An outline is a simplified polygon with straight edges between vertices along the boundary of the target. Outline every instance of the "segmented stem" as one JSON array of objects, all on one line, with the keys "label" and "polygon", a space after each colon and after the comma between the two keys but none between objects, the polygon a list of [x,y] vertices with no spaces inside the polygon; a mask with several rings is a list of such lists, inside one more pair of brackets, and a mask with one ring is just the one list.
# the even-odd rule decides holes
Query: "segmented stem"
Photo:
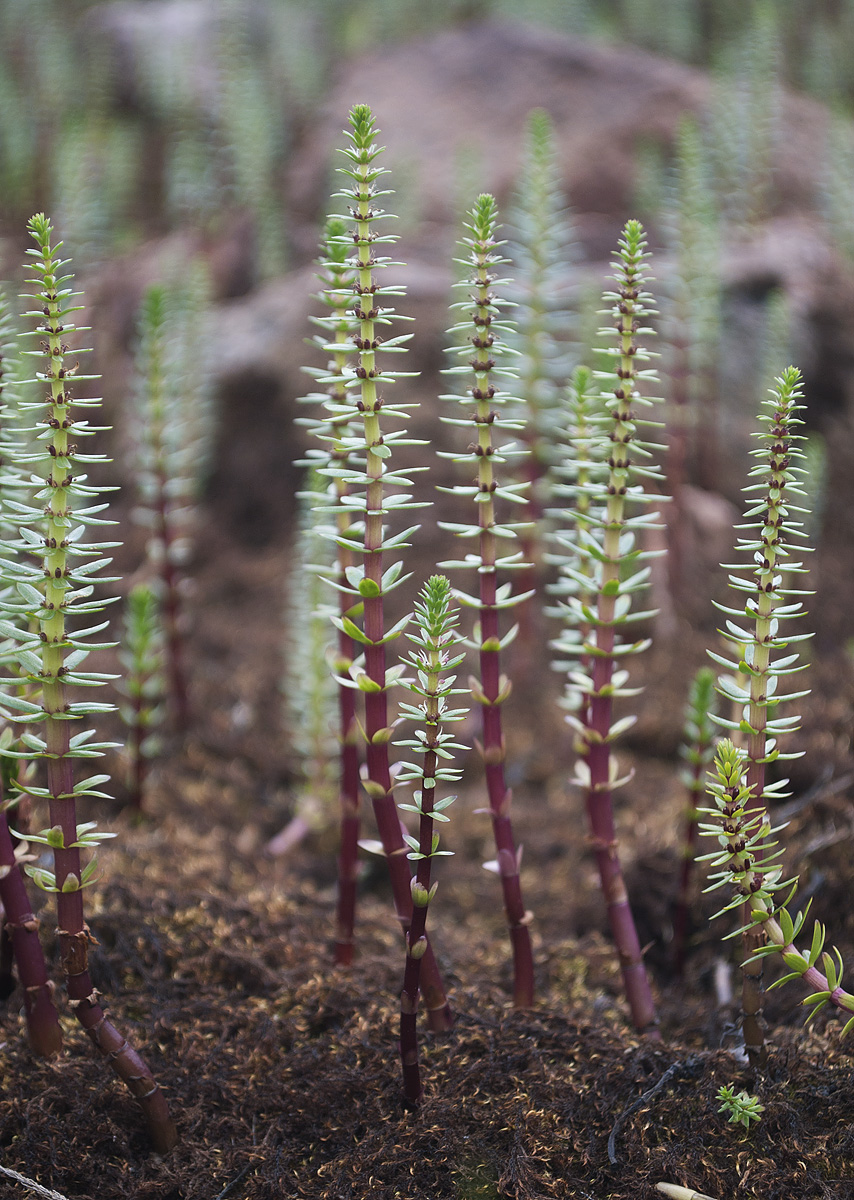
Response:
[{"label": "segmented stem", "polygon": [[[467,365],[448,370],[473,380],[465,395],[476,401],[473,419],[442,418],[452,424],[475,425],[476,441],[471,454],[459,460],[477,462],[477,485],[450,489],[454,494],[471,497],[477,503],[478,521],[476,527],[441,523],[463,537],[476,536],[478,550],[464,561],[442,565],[477,568],[479,589],[477,597],[454,591],[461,601],[479,610],[479,623],[476,633],[481,679],[471,681],[473,696],[481,706],[483,729],[483,759],[502,890],[514,959],[514,1002],[517,1007],[530,1007],[534,1001],[533,953],[529,926],[533,915],[524,906],[520,875],[521,849],[517,849],[510,813],[512,793],[506,782],[501,706],[510,695],[511,683],[501,670],[501,649],[511,640],[515,630],[501,640],[499,612],[528,598],[526,594],[511,596],[509,585],[498,585],[498,570],[525,567],[521,554],[498,556],[498,539],[515,537],[519,526],[498,522],[495,498],[526,504],[523,494],[528,484],[501,484],[495,468],[520,452],[514,444],[499,445],[494,438],[495,427],[518,430],[521,422],[505,420],[502,409],[509,398],[495,387],[501,377],[515,374],[497,365],[496,358],[507,350],[501,344],[508,332],[494,289],[499,282],[495,269],[506,261],[499,255],[497,208],[493,196],[481,194],[472,210],[468,236],[461,240],[472,275],[460,285],[469,293],[468,299],[454,305],[468,316],[450,332],[466,343],[454,353],[471,358]],[[460,396],[442,397],[460,402]]]},{"label": "segmented stem", "polygon": [[[90,600],[94,576],[111,560],[93,557],[110,543],[84,544],[85,523],[99,523],[95,516],[104,506],[80,506],[80,499],[97,495],[99,490],[86,484],[80,468],[88,462],[101,462],[100,456],[82,454],[75,440],[93,433],[87,422],[73,416],[69,383],[77,368],[67,365],[65,335],[74,328],[67,319],[76,310],[58,246],[51,247],[52,224],[40,214],[28,223],[37,248],[30,250],[38,288],[36,299],[41,351],[32,352],[42,363],[36,378],[47,385],[47,412],[40,422],[45,449],[19,460],[38,462],[44,483],[36,487],[32,505],[16,504],[22,540],[8,545],[42,560],[39,568],[22,561],[4,564],[23,598],[22,610],[39,623],[36,638],[2,621],[3,630],[23,643],[17,654],[25,674],[42,689],[39,705],[9,694],[3,702],[27,720],[43,722],[44,739],[28,735],[28,749],[46,762],[47,787],[28,790],[48,800],[51,829],[29,838],[53,848],[54,872],[31,868],[32,877],[56,893],[60,950],[69,999],[77,1019],[142,1107],[155,1147],[162,1153],[174,1146],[178,1138],[163,1095],[144,1061],[106,1018],[87,966],[90,933],[84,921],[83,890],[93,879],[94,860],[82,866],[81,849],[94,846],[104,835],[94,834],[92,824],[77,825],[77,798],[104,795],[95,789],[107,776],[75,779],[74,759],[97,757],[106,747],[90,741],[91,732],[71,734],[76,720],[110,707],[70,700],[70,686],[96,684],[110,678],[77,669],[95,644],[83,639],[104,626],[75,633],[70,618],[102,609],[104,601]],[[76,400],[75,407],[91,407],[96,401]]]},{"label": "segmented stem", "polygon": [[635,569],[635,563],[652,555],[634,546],[635,535],[653,523],[655,515],[631,513],[635,506],[653,500],[634,479],[660,477],[649,461],[651,448],[637,437],[638,426],[653,424],[638,419],[637,410],[653,403],[636,389],[639,382],[655,375],[638,367],[649,355],[637,342],[637,334],[651,332],[641,324],[649,312],[649,295],[644,291],[646,244],[641,223],[631,220],[625,227],[615,267],[616,291],[605,295],[611,301],[618,346],[605,350],[615,361],[615,372],[596,374],[616,384],[611,395],[603,392],[608,414],[593,418],[609,448],[607,481],[598,488],[594,497],[604,510],[587,516],[598,535],[585,544],[597,566],[595,617],[589,608],[590,638],[582,645],[590,670],[570,677],[580,692],[579,718],[568,717],[578,736],[582,755],[578,776],[585,789],[592,844],[633,1022],[637,1029],[655,1035],[656,1013],[619,860],[611,792],[620,784],[610,746],[620,732],[635,721],[631,717],[612,722],[613,697],[634,693],[625,689],[626,672],[615,670],[619,658],[642,651],[649,643],[645,638],[633,643],[622,643],[616,634],[621,626],[651,614],[631,611],[631,594],[646,584],[648,569]]},{"label": "segmented stem", "polygon": [[[345,376],[349,388],[357,388],[356,408],[362,421],[362,452],[365,456],[365,471],[351,473],[364,487],[364,498],[344,503],[364,512],[364,559],[355,593],[365,604],[362,631],[344,617],[337,622],[339,628],[357,637],[364,647],[364,666],[357,674],[358,686],[365,692],[366,782],[390,874],[396,911],[404,933],[408,931],[412,913],[410,878],[389,768],[388,744],[392,735],[388,714],[388,690],[400,673],[386,670],[386,642],[401,633],[405,624],[386,630],[383,596],[399,581],[399,565],[384,571],[383,556],[389,545],[401,546],[404,534],[387,541],[384,522],[390,511],[413,506],[408,497],[389,493],[387,489],[409,483],[400,473],[386,468],[392,444],[403,444],[400,432],[387,432],[380,416],[403,416],[406,406],[386,404],[379,388],[400,376],[381,367],[377,355],[380,345],[384,354],[402,349],[408,335],[385,339],[380,336],[391,311],[380,306],[382,298],[399,290],[379,284],[375,273],[389,261],[375,256],[376,245],[395,240],[376,231],[375,222],[386,214],[375,206],[378,180],[387,172],[374,164],[381,151],[372,140],[377,132],[373,116],[367,105],[357,105],[350,111],[350,146],[344,151],[351,165],[339,170],[352,181],[352,188],[344,193],[354,225],[349,239],[356,252],[353,256],[355,305],[353,313],[359,328],[353,339],[358,355],[355,367],[348,365]],[[432,951],[429,945],[423,966],[425,998],[434,1028],[449,1028],[452,1018]],[[349,476],[333,467],[328,472]]]},{"label": "segmented stem", "polygon": [[405,837],[410,849],[408,857],[418,863],[412,885],[413,915],[407,938],[407,956],[401,995],[400,1044],[405,1103],[413,1108],[422,1098],[416,1022],[422,959],[427,946],[426,931],[428,908],[437,888],[431,881],[432,859],[451,852],[439,850],[439,836],[435,831],[435,823],[449,820],[444,813],[456,797],[436,798],[436,782],[456,781],[461,772],[444,764],[459,747],[445,730],[448,723],[463,719],[468,709],[449,710],[447,698],[462,691],[453,688],[454,676],[447,675],[465,656],[454,655],[456,615],[450,607],[450,585],[444,575],[429,578],[415,607],[416,633],[409,635],[417,648],[409,658],[417,674],[408,685],[420,702],[416,706],[402,705],[405,712],[424,723],[412,740],[403,743],[421,754],[419,764],[404,764],[398,782],[415,781],[414,804],[400,804],[403,809],[419,814],[418,838]]},{"label": "segmented stem", "polygon": [[[780,658],[777,652],[810,636],[806,634],[781,636],[781,623],[804,615],[798,592],[787,586],[788,576],[805,573],[803,565],[791,559],[791,539],[803,538],[801,523],[792,519],[791,513],[801,511],[793,501],[803,498],[799,426],[800,371],[790,366],[777,380],[760,419],[765,428],[755,435],[763,444],[751,453],[758,461],[750,474],[761,481],[744,489],[748,496],[759,493],[758,502],[749,502],[742,528],[754,530],[753,536],[739,539],[737,549],[748,555],[748,563],[729,564],[731,587],[747,596],[742,608],[717,605],[728,617],[723,633],[736,660],[709,652],[712,659],[732,671],[736,678],[720,676],[717,689],[743,709],[742,720],[715,719],[718,724],[747,736],[746,776],[752,814],[763,823],[767,800],[778,795],[786,780],[767,785],[766,766],[773,761],[793,757],[777,750],[777,737],[798,727],[799,718],[774,716],[779,703],[803,697],[804,691],[781,695],[777,688],[781,678],[798,670],[797,653]],[[750,926],[744,934],[744,948],[749,961],[744,968],[742,1001],[745,1044],[752,1063],[761,1066],[767,1056],[761,1019],[762,1001],[762,963],[756,956],[762,942],[762,931]]]}]

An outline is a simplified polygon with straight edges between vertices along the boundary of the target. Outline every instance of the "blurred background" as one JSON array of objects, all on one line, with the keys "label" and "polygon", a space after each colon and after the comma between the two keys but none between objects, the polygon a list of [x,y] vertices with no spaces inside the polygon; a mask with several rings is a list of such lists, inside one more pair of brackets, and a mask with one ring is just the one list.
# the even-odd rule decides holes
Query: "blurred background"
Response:
[{"label": "blurred background", "polygon": [[[185,561],[194,675],[210,744],[281,776],[280,714],[270,702],[282,670],[281,598],[294,527],[305,431],[292,423],[318,353],[306,344],[318,306],[314,262],[335,182],[334,161],[352,103],[368,102],[376,114],[399,241],[391,274],[408,288],[398,310],[416,318],[407,368],[421,376],[400,386],[400,398],[419,401],[414,429],[447,449],[451,436],[436,421],[459,222],[479,191],[492,191],[510,217],[518,200],[530,112],[541,107],[552,119],[556,176],[568,231],[563,287],[566,363],[590,356],[611,252],[628,216],[644,221],[654,255],[657,342],[669,456],[671,567],[657,582],[658,636],[670,656],[653,674],[672,681],[672,699],[658,705],[659,735],[647,725],[646,744],[674,750],[689,671],[700,662],[717,620],[709,599],[727,591],[721,561],[729,561],[758,401],[790,361],[804,370],[813,520],[812,621],[833,679],[818,689],[823,753],[840,762],[849,750],[848,711],[840,698],[850,675],[854,518],[854,125],[854,4],[839,0],[611,0],[317,1],[307,4],[253,0],[0,0],[0,272],[18,293],[30,213],[48,211],[75,262],[112,433],[104,436],[125,544],[118,561],[127,577],[143,570],[145,535],[126,519],[136,503],[133,469],[140,307],[151,284],[190,286],[200,305],[182,370],[207,414],[196,466],[198,507]],[[417,578],[447,552],[429,516],[411,562]]]}]

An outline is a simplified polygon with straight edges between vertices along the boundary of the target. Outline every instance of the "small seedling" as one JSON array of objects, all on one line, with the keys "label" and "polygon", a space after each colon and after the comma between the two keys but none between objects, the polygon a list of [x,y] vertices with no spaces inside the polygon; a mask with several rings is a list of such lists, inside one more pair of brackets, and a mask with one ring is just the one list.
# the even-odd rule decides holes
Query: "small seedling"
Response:
[{"label": "small seedling", "polygon": [[749,1130],[752,1122],[758,1122],[761,1118],[764,1107],[755,1096],[750,1095],[745,1089],[737,1093],[730,1087],[723,1085],[718,1090],[717,1097],[722,1103],[717,1111],[726,1114],[730,1123],[743,1125],[745,1130]]}]

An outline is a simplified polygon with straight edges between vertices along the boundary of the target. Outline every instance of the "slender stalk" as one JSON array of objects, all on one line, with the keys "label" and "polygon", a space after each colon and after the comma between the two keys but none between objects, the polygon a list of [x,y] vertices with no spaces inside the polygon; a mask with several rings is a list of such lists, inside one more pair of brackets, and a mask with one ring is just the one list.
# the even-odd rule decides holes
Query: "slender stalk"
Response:
[{"label": "slender stalk", "polygon": [[[382,338],[382,328],[390,323],[390,309],[380,307],[385,297],[398,294],[400,289],[379,284],[377,274],[390,260],[375,255],[376,246],[396,240],[375,230],[374,223],[384,215],[375,205],[377,197],[385,194],[376,187],[385,170],[374,163],[381,151],[373,141],[376,131],[374,117],[366,104],[351,109],[349,136],[352,144],[344,151],[351,165],[340,170],[353,184],[343,195],[355,225],[346,241],[356,250],[353,258],[355,305],[353,313],[359,328],[353,339],[358,355],[357,363],[345,369],[348,390],[357,392],[356,409],[361,418],[361,439],[342,438],[345,447],[364,455],[365,471],[348,471],[332,465],[326,473],[364,487],[363,495],[345,498],[341,503],[364,516],[363,565],[347,571],[350,594],[365,605],[362,629],[347,617],[336,618],[336,626],[364,646],[364,660],[352,663],[349,682],[364,692],[367,779],[363,783],[370,797],[392,884],[395,908],[405,935],[412,917],[411,878],[393,792],[387,747],[392,735],[388,712],[388,689],[399,680],[403,667],[386,668],[386,643],[401,635],[409,618],[387,630],[383,597],[402,582],[400,563],[384,569],[384,551],[402,546],[413,529],[387,538],[384,521],[391,512],[421,506],[407,495],[388,491],[411,484],[403,473],[385,466],[394,445],[413,444],[398,431],[387,431],[385,420],[405,416],[410,405],[387,404],[379,389],[401,375],[381,366],[377,355],[403,350],[409,335]],[[449,1028],[452,1019],[432,949],[428,946],[422,967],[424,995],[433,1028]],[[352,401],[346,409],[353,416]]]},{"label": "slender stalk", "polygon": [[[93,823],[77,825],[77,800],[104,795],[97,789],[107,776],[75,779],[74,759],[99,757],[109,744],[92,742],[92,731],[73,733],[74,723],[111,706],[71,700],[70,687],[98,685],[111,677],[78,669],[95,645],[90,636],[105,626],[74,630],[72,619],[102,610],[104,601],[91,599],[94,579],[109,560],[98,556],[109,543],[84,543],[87,524],[106,523],[99,515],[105,506],[87,503],[100,490],[86,483],[85,464],[101,462],[101,456],[81,453],[75,439],[90,436],[95,430],[71,412],[98,402],[71,398],[69,383],[77,368],[66,365],[68,349],[63,337],[75,327],[67,320],[74,312],[71,278],[51,241],[52,224],[39,213],[28,225],[37,247],[28,251],[34,260],[38,332],[42,339],[40,351],[31,352],[42,364],[36,378],[47,385],[47,411],[35,426],[45,449],[16,457],[40,467],[31,504],[7,502],[20,524],[20,540],[6,544],[20,557],[2,562],[5,574],[15,582],[23,602],[18,609],[39,623],[36,636],[12,622],[0,621],[0,631],[20,643],[17,655],[25,675],[42,689],[39,704],[7,692],[2,705],[20,720],[39,721],[44,737],[28,733],[23,737],[28,753],[45,761],[47,786],[28,790],[48,801],[50,828],[27,839],[52,848],[55,869],[30,868],[36,882],[56,895],[61,960],[71,1006],[79,1022],[142,1107],[155,1148],[164,1153],[177,1143],[177,1134],[163,1095],[144,1061],[107,1019],[88,971],[89,930],[84,921],[83,889],[95,880],[95,858],[83,866],[80,850],[95,848],[106,835],[95,833]],[[43,411],[43,403],[22,404],[22,409]],[[36,557],[38,566],[25,561],[24,553]]]},{"label": "slender stalk", "polygon": [[0,811],[0,897],[5,915],[4,932],[9,938],[24,994],[24,1008],[30,1044],[35,1053],[49,1058],[62,1050],[62,1034],[53,1000],[53,988],[49,978],[38,933],[39,923],[32,909],[16,857],[14,846],[5,811]]},{"label": "slender stalk", "polygon": [[615,371],[596,375],[615,384],[612,394],[602,393],[607,412],[592,418],[599,431],[596,441],[607,447],[607,479],[593,483],[593,500],[597,508],[585,517],[597,536],[584,539],[584,552],[595,565],[595,603],[580,608],[591,629],[580,650],[588,666],[570,674],[570,683],[578,691],[578,715],[567,714],[581,752],[576,776],[585,793],[591,840],[633,1023],[637,1029],[657,1037],[655,1008],[629,903],[618,852],[612,800],[613,790],[622,784],[610,748],[618,734],[635,723],[632,716],[613,722],[613,698],[636,694],[625,686],[627,672],[616,669],[619,661],[648,647],[648,639],[625,643],[618,635],[626,624],[652,615],[631,610],[632,594],[647,584],[650,570],[636,565],[656,553],[635,548],[635,536],[654,524],[655,514],[632,511],[655,500],[634,479],[659,479],[659,472],[649,463],[651,448],[637,437],[638,426],[654,424],[638,418],[636,411],[654,402],[637,391],[637,383],[654,377],[654,373],[637,366],[650,356],[637,342],[637,334],[652,332],[641,325],[649,311],[649,295],[644,291],[646,243],[640,222],[630,221],[625,227],[615,266],[616,291],[606,293],[614,319],[618,346],[605,350],[615,361]]},{"label": "slender stalk", "polygon": [[[480,679],[471,680],[473,698],[481,705],[486,783],[497,853],[495,867],[500,878],[514,961],[514,1002],[517,1007],[530,1007],[534,1002],[533,954],[529,927],[533,915],[525,909],[520,880],[521,848],[517,850],[510,813],[512,794],[506,783],[501,706],[511,693],[510,681],[501,671],[501,651],[515,636],[516,629],[501,637],[498,611],[523,602],[531,593],[511,595],[510,585],[498,584],[498,571],[526,568],[521,553],[501,557],[498,553],[499,539],[516,538],[518,526],[498,522],[495,499],[524,504],[526,484],[499,484],[495,467],[519,452],[513,444],[498,445],[494,439],[494,428],[519,430],[519,421],[506,421],[501,410],[509,397],[496,389],[496,381],[514,373],[495,365],[509,326],[500,319],[500,306],[493,289],[499,282],[494,269],[506,261],[497,252],[497,208],[492,195],[479,196],[466,227],[472,234],[461,241],[472,274],[459,285],[469,293],[468,299],[452,306],[464,310],[468,318],[451,330],[456,340],[466,343],[453,351],[462,356],[474,355],[466,366],[451,368],[447,373],[461,374],[472,381],[465,394],[476,402],[473,418],[442,418],[449,423],[475,427],[476,439],[469,454],[458,460],[476,463],[477,483],[472,487],[453,487],[452,493],[476,500],[478,525],[441,524],[464,538],[476,538],[477,551],[462,562],[447,563],[443,566],[477,568],[479,589],[477,597],[454,591],[462,602],[478,610],[479,622],[475,638],[479,653]],[[460,395],[442,397],[460,402]]]}]

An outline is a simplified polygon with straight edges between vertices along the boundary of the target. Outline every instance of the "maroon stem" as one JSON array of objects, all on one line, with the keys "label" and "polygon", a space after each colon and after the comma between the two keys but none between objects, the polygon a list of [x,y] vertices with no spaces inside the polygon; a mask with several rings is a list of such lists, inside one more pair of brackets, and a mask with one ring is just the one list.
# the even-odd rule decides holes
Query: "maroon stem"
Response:
[{"label": "maroon stem", "polygon": [[[534,1000],[534,980],[533,957],[529,925],[531,917],[525,908],[522,896],[518,856],[510,813],[513,792],[506,785],[504,765],[505,753],[501,716],[502,688],[499,650],[486,647],[499,644],[498,611],[496,607],[496,573],[494,567],[480,574],[481,649],[480,656],[483,732],[483,752],[487,788],[505,910],[512,946],[514,966],[514,1005],[520,1008],[532,1007]],[[484,565],[495,562],[495,536],[490,528],[481,531],[481,558]]]},{"label": "maroon stem", "polygon": [[[423,947],[427,944],[426,929],[429,899],[422,904],[414,904],[411,923],[407,938],[407,953],[401,999],[400,1030],[400,1045],[405,1103],[411,1107],[417,1107],[423,1095],[420,1073],[417,1032],[417,1016]],[[431,858],[434,822],[432,816],[435,788],[422,781],[422,810],[419,823],[419,851],[422,856],[417,862],[416,881],[428,896],[431,884]],[[424,757],[424,779],[432,778],[436,770],[437,756],[431,749]]]},{"label": "maroon stem", "polygon": [[[390,875],[395,909],[405,936],[409,934],[412,917],[411,878],[398,812],[393,798],[388,755],[388,742],[373,739],[378,732],[388,730],[387,694],[384,690],[365,693],[365,722],[367,737],[366,758],[372,804]],[[437,1031],[448,1030],[453,1026],[453,1018],[432,948],[429,944],[423,958],[423,994],[431,1028]],[[384,645],[370,643],[379,641],[385,632],[382,595],[365,599],[365,636],[372,640],[366,646],[366,670],[369,677],[376,682],[385,681],[386,658]],[[382,571],[381,556],[375,553],[366,556],[365,576],[380,584]],[[370,489],[377,485],[371,484],[369,488],[368,525],[377,518],[371,512]]]},{"label": "maroon stem", "polygon": [[588,744],[587,761],[590,772],[590,786],[587,791],[587,809],[594,853],[612,934],[618,953],[621,972],[633,1023],[638,1030],[658,1039],[655,1008],[618,855],[610,779],[610,758],[608,735],[611,726],[612,704],[610,696],[601,693],[610,686],[613,664],[612,653],[614,638],[613,625],[606,623],[613,619],[613,599],[600,596],[599,620],[607,622],[599,627],[599,647],[602,657],[596,657],[593,672],[594,686],[589,709],[589,728],[593,737]]},{"label": "maroon stem", "polygon": [[8,934],[24,993],[25,1016],[31,1048],[38,1055],[49,1057],[59,1053],[62,1048],[62,1034],[52,997],[52,990],[38,933],[39,922],[32,911],[20,869],[15,858],[14,847],[5,812],[0,812],[0,896],[5,914],[4,932]]},{"label": "maroon stem", "polygon": [[[70,1004],[78,1020],[118,1077],[125,1083],[141,1107],[156,1151],[165,1154],[177,1144],[179,1134],[170,1116],[165,1098],[146,1063],[106,1018],[89,974],[88,961],[89,930],[84,921],[82,890],[63,891],[63,884],[72,876],[81,879],[81,853],[74,844],[77,840],[76,802],[73,798],[73,761],[69,756],[69,721],[50,718],[46,721],[48,789],[51,794],[49,809],[51,826],[61,828],[64,846],[55,850],[58,928],[61,958]],[[45,684],[45,704],[52,704],[51,711],[62,711],[65,690],[61,683]]]}]

